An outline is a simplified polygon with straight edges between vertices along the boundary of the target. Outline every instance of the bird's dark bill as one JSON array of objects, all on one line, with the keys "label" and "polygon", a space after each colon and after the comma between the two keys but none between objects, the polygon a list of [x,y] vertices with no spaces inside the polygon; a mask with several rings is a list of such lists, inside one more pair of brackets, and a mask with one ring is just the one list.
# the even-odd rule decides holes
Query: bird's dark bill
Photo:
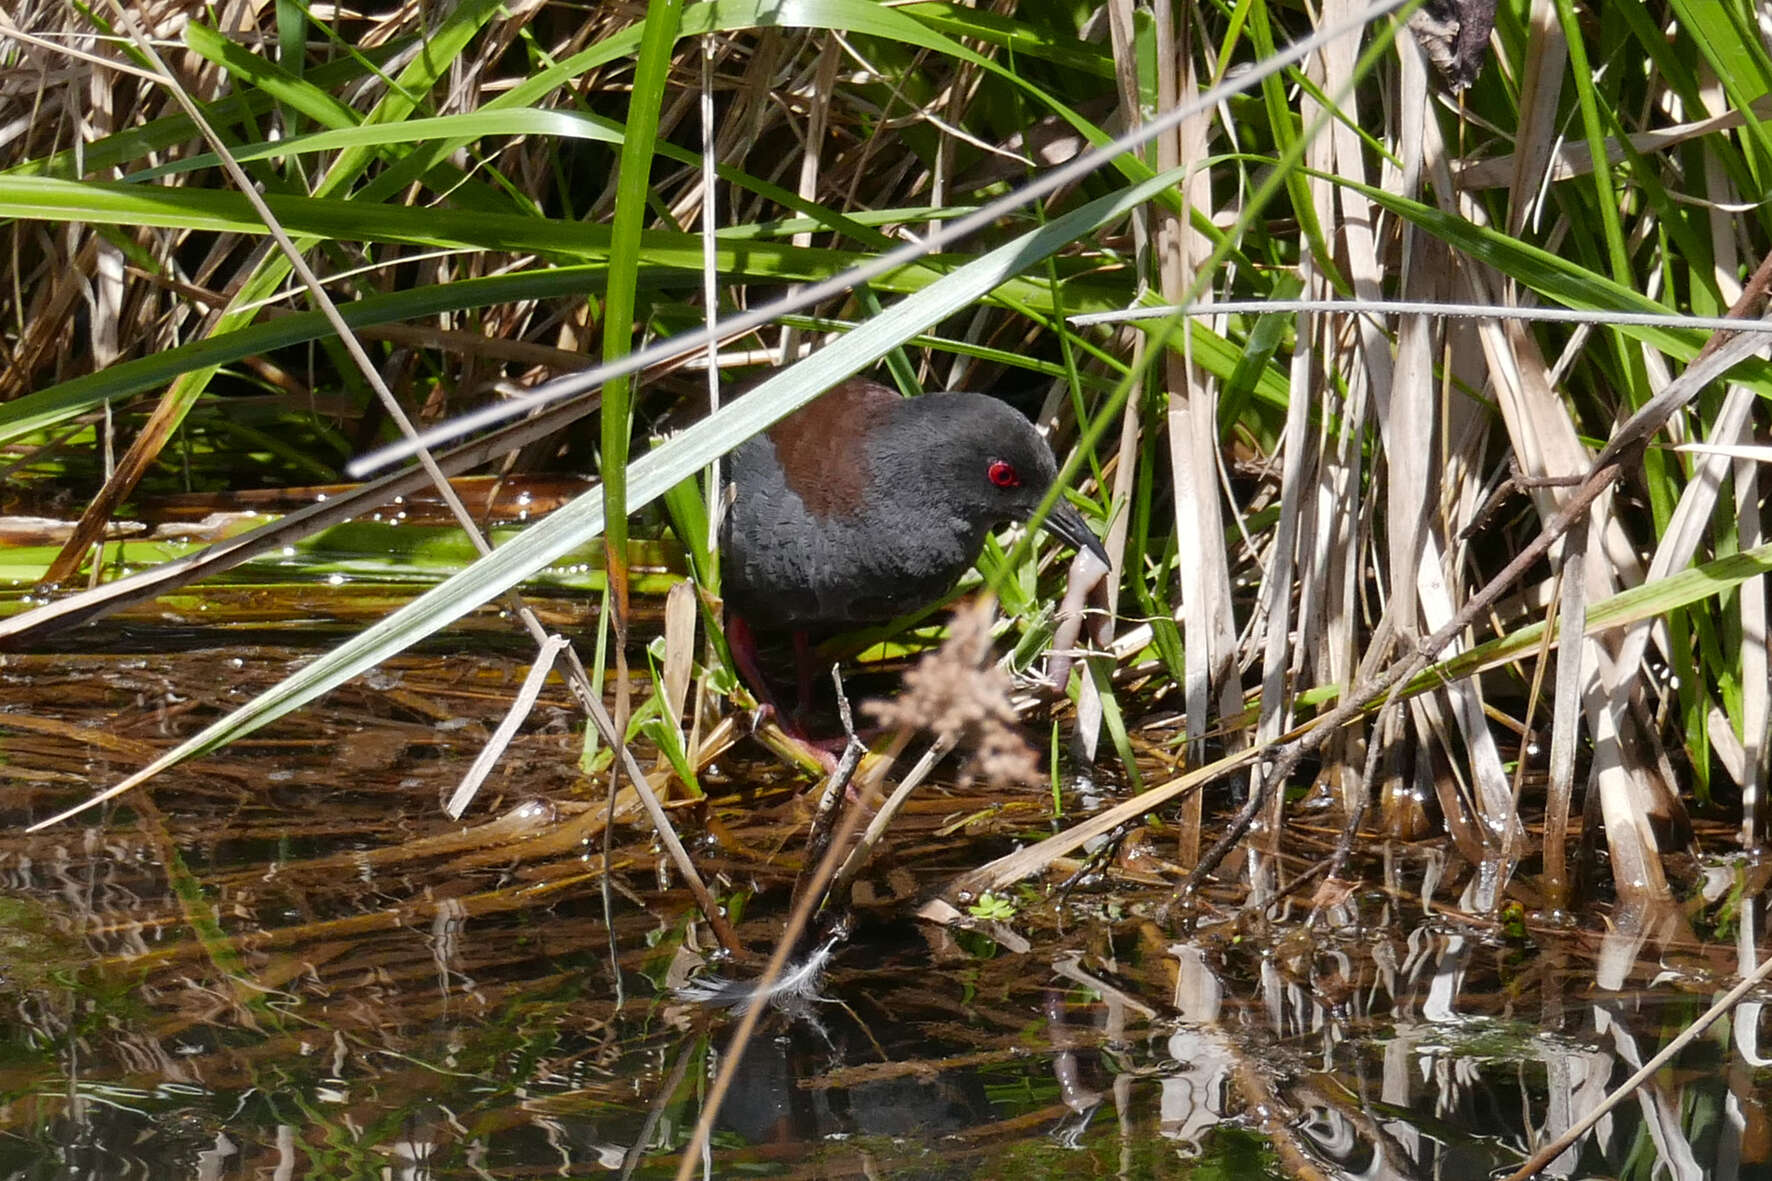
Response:
[{"label": "bird's dark bill", "polygon": [[1056,536],[1078,550],[1087,550],[1100,559],[1104,566],[1111,566],[1111,562],[1102,543],[1075,508],[1062,499],[1056,502],[1044,522],[1044,527]]}]

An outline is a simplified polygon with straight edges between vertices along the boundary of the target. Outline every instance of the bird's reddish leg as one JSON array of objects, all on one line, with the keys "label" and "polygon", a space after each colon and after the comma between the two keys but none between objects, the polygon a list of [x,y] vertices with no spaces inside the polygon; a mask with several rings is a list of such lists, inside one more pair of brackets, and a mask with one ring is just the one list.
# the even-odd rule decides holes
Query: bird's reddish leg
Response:
[{"label": "bird's reddish leg", "polygon": [[[787,738],[807,752],[829,773],[835,770],[837,759],[832,753],[809,740],[794,717],[783,712],[776,701],[758,660],[755,636],[749,625],[741,616],[728,612],[726,622],[726,633],[734,662],[741,677],[752,689],[762,709],[774,715]],[[809,698],[811,681],[809,673],[802,671],[800,688],[802,709]],[[806,638],[803,632],[795,632],[797,663],[801,658]]]},{"label": "bird's reddish leg", "polygon": [[726,631],[729,647],[740,676],[752,689],[760,704],[773,707],[775,703],[766,679],[763,675],[758,661],[755,635],[746,621],[740,616],[729,611],[726,617]]},{"label": "bird's reddish leg", "polygon": [[[800,716],[809,716],[812,710],[815,679],[822,670],[818,667],[816,649],[806,631],[796,629],[794,637]],[[824,752],[823,758],[837,758],[848,745],[849,734],[823,739],[802,739],[810,748]],[[877,728],[861,727],[856,734],[865,744],[880,732]]]},{"label": "bird's reddish leg", "polygon": [[793,639],[797,678],[798,704],[798,716],[806,716],[812,709],[814,679],[817,671],[814,664],[815,655],[808,631],[796,630],[793,634]]}]

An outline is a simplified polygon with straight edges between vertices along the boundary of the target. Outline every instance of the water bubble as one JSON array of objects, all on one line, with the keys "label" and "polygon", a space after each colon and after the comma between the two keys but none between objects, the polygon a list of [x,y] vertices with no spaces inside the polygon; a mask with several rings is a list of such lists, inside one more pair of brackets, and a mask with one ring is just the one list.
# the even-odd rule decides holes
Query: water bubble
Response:
[{"label": "water bubble", "polygon": [[335,572],[328,576],[327,581],[330,586],[340,586],[345,584],[347,579],[344,574]]}]

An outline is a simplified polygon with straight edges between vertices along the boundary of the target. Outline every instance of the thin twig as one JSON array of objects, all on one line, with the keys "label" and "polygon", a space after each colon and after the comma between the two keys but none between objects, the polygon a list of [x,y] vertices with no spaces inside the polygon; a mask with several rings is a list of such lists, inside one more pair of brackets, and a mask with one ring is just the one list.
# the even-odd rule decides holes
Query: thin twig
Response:
[{"label": "thin twig", "polygon": [[1583,1136],[1600,1120],[1636,1091],[1645,1082],[1734,1007],[1754,988],[1772,977],[1772,957],[1768,957],[1756,970],[1743,979],[1603,1100],[1590,1112],[1561,1135],[1537,1151],[1504,1181],[1521,1181],[1534,1176]]},{"label": "thin twig", "polygon": [[533,662],[526,678],[494,733],[484,746],[444,807],[444,813],[452,819],[459,819],[514,737],[521,723],[533,707],[560,653],[570,643],[562,635],[550,635]]},{"label": "thin twig", "polygon": [[1124,323],[1182,315],[1189,317],[1315,313],[1376,316],[1426,316],[1453,319],[1486,319],[1630,327],[1657,327],[1675,329],[1772,333],[1772,321],[1744,322],[1739,318],[1662,313],[1428,301],[1339,299],[1280,299],[1272,300],[1236,300],[1178,305],[1144,306],[1120,310],[1077,314],[1067,319],[1074,326]]},{"label": "thin twig", "polygon": [[[831,844],[835,823],[840,814],[839,806],[849,795],[849,787],[867,749],[855,733],[851,708],[842,682],[839,665],[833,664],[831,674],[836,694],[839,713],[846,737],[845,747],[836,767],[827,778],[808,835],[805,866],[817,865]],[[792,898],[800,898],[799,881]]]},{"label": "thin twig", "polygon": [[865,866],[896,812],[900,810],[910,794],[926,778],[937,762],[955,747],[955,739],[950,736],[941,736],[935,741],[879,808],[833,880],[832,893],[842,899],[853,880]]}]

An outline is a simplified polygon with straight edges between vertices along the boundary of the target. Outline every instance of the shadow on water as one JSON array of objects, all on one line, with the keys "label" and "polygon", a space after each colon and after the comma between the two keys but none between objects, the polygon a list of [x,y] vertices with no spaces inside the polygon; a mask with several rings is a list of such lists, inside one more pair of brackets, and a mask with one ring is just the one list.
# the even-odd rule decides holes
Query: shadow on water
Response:
[{"label": "shadow on water", "polygon": [[[64,649],[6,656],[0,668],[0,744],[8,817],[0,848],[0,1175],[11,1177],[484,1177],[670,1174],[726,1047],[730,1016],[678,1000],[672,990],[709,960],[705,934],[631,799],[622,799],[606,855],[601,780],[580,774],[578,723],[556,685],[459,825],[439,811],[524,677],[523,656],[489,652],[473,632],[454,632],[221,753],[182,767],[96,816],[27,836],[25,825],[116,780],[313,654],[269,643],[205,648],[188,632],[155,649],[149,627],[116,653]],[[1764,868],[1739,860],[1705,867],[1703,895],[1730,924],[1713,943],[1496,925],[1454,905],[1466,870],[1429,842],[1369,847],[1361,889],[1317,906],[1289,899],[1260,917],[1226,893],[1183,924],[1166,911],[1173,880],[1153,857],[1122,849],[1116,869],[1069,893],[1023,890],[1000,937],[914,924],[907,903],[948,876],[1053,829],[1049,796],[1005,797],[935,785],[900,818],[810,1022],[770,1016],[718,1121],[712,1176],[1480,1178],[1512,1165],[1587,1110],[1704,1009],[1752,954]],[[1750,1002],[1692,1046],[1549,1170],[1558,1176],[1750,1178],[1772,1175],[1763,1009]],[[749,948],[765,954],[778,930],[811,808],[761,751],[741,743],[706,774],[709,801],[675,800],[673,814]],[[613,932],[598,891],[607,867],[614,889]]]}]

